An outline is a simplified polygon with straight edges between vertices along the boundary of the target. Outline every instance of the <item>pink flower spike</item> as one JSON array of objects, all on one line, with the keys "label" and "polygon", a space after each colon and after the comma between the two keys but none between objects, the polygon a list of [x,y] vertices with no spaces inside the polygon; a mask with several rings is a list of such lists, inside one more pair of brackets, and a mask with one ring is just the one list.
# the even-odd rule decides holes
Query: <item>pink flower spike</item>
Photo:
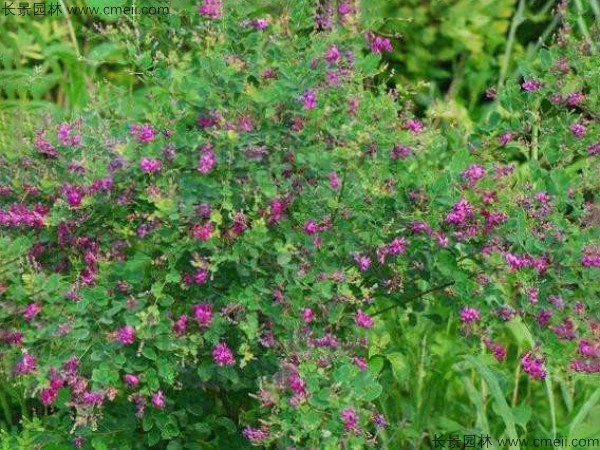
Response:
[{"label": "pink flower spike", "polygon": [[127,345],[134,343],[135,339],[135,331],[132,326],[127,325],[127,326],[122,327],[118,332],[117,338],[122,344]]},{"label": "pink flower spike", "polygon": [[218,343],[214,348],[212,353],[214,361],[219,366],[230,366],[235,364],[235,360],[232,352],[226,343]]}]

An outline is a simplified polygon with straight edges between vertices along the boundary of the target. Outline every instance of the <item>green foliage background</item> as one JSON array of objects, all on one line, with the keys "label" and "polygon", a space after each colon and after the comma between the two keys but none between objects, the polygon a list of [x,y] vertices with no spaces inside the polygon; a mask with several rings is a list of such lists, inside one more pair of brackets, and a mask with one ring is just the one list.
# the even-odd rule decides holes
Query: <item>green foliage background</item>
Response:
[{"label": "green foliage background", "polygon": [[[31,135],[38,121],[32,113],[50,110],[54,115],[67,117],[91,109],[114,111],[118,117],[134,118],[147,112],[155,101],[167,106],[170,94],[182,97],[189,91],[188,103],[198,107],[203,93],[185,76],[193,58],[191,40],[194,31],[187,28],[189,14],[195,14],[196,3],[182,1],[169,3],[173,14],[168,17],[138,17],[120,18],[92,17],[32,18],[0,16],[0,149],[16,152],[14,136]],[[451,149],[465,143],[460,130],[467,129],[482,133],[524,121],[535,128],[537,119],[520,116],[525,106],[508,102],[499,105],[485,99],[485,91],[493,87],[501,94],[506,80],[516,80],[533,65],[544,65],[537,59],[558,23],[553,14],[554,0],[364,0],[362,20],[367,27],[394,39],[395,51],[385,58],[386,71],[374,81],[415,100],[415,111],[457,131],[450,135]],[[529,381],[522,381],[520,387],[525,400],[506,406],[505,394],[519,388],[519,373],[513,377],[485,366],[479,358],[458,356],[469,353],[467,344],[457,335],[456,322],[441,323],[394,311],[380,324],[370,350],[372,371],[381,375],[383,385],[388,386],[378,400],[389,421],[396,423],[411,422],[411,427],[390,429],[384,440],[387,449],[396,449],[410,441],[411,448],[426,448],[432,441],[426,430],[464,433],[466,428],[456,417],[472,417],[473,426],[497,435],[507,429],[527,430],[550,433],[551,420],[558,420],[560,433],[582,437],[600,436],[600,391],[595,383],[572,379],[567,373],[553,385],[535,389]],[[34,436],[44,431],[39,419],[23,422],[23,430],[0,438],[5,449],[33,448]],[[281,14],[284,2],[256,2],[241,2],[239,7],[275,16]],[[531,338],[525,327],[511,330],[511,355],[518,355]],[[590,0],[592,14],[581,18],[581,31],[591,28],[599,13],[596,0]],[[518,162],[528,158],[525,149],[516,142],[511,153]],[[541,156],[541,165],[554,163],[559,157],[550,153]],[[161,87],[160,81],[167,70],[175,84]],[[550,134],[543,148],[556,148]],[[571,2],[576,12],[582,2]],[[576,166],[565,178],[582,169]],[[540,113],[546,105],[533,105]],[[172,34],[161,32],[170,27]],[[15,118],[20,127],[14,130]]]}]

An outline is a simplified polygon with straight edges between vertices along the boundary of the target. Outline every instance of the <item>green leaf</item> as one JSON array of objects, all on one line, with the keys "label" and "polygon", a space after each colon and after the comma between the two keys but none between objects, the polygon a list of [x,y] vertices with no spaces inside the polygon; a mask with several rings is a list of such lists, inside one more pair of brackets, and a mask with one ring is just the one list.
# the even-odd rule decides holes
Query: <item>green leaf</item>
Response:
[{"label": "green leaf", "polygon": [[[502,419],[506,427],[506,432],[509,438],[513,440],[514,443],[518,442],[518,438],[516,430],[516,422],[512,410],[509,406],[495,374],[483,363],[478,358],[471,356],[465,356],[463,360],[467,362],[467,367],[474,367],[484,379],[488,387],[498,409],[500,418]],[[521,447],[517,444],[516,444],[509,447],[518,449]]]}]

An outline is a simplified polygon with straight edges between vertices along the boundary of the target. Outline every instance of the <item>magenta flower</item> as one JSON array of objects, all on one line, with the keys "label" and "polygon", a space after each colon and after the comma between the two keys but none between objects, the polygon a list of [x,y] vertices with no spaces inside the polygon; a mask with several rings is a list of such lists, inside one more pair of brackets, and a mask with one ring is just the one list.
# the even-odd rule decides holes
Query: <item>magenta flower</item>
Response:
[{"label": "magenta flower", "polygon": [[38,131],[36,134],[36,138],[34,143],[37,151],[46,157],[50,159],[54,159],[58,158],[59,154],[56,150],[54,146],[53,146],[46,140],[44,131]]},{"label": "magenta flower", "polygon": [[471,323],[479,320],[480,318],[480,313],[478,309],[468,307],[464,307],[461,311],[460,313],[460,317],[461,321],[465,324]]},{"label": "magenta flower", "polygon": [[314,90],[308,90],[301,96],[301,100],[303,104],[305,109],[310,110],[314,110],[317,106],[317,98],[316,94]]},{"label": "magenta flower", "polygon": [[218,343],[214,348],[212,354],[213,358],[215,362],[218,366],[230,366],[236,363],[232,352],[226,343]]},{"label": "magenta flower", "polygon": [[277,223],[281,219],[286,208],[286,204],[282,199],[276,198],[271,201],[270,205],[269,218],[269,223]]},{"label": "magenta flower", "polygon": [[388,422],[387,421],[383,415],[374,413],[372,417],[373,422],[375,423],[378,428],[384,428],[388,426]]},{"label": "magenta flower", "polygon": [[25,354],[20,361],[16,363],[15,368],[15,373],[23,375],[28,374],[36,369],[36,358],[28,354]]},{"label": "magenta flower", "polygon": [[340,181],[338,176],[336,172],[330,172],[328,176],[329,182],[331,189],[336,190],[340,187]]},{"label": "magenta flower", "polygon": [[247,439],[253,444],[257,445],[263,443],[270,436],[268,431],[247,426],[243,431],[243,436]]},{"label": "magenta flower", "polygon": [[589,155],[592,156],[599,154],[600,154],[600,141],[597,142],[588,146],[587,150]]},{"label": "magenta flower", "polygon": [[71,208],[75,208],[79,207],[84,196],[83,190],[80,187],[67,184],[63,187],[63,191],[65,195],[66,200],[68,204]]},{"label": "magenta flower", "polygon": [[51,387],[49,387],[41,390],[40,395],[40,399],[43,405],[47,406],[51,404],[56,400],[58,392],[57,390]]},{"label": "magenta flower", "polygon": [[527,289],[527,295],[531,304],[537,304],[538,302],[539,293],[539,289],[534,287],[532,287]]},{"label": "magenta flower", "polygon": [[302,310],[302,316],[305,323],[309,323],[313,321],[315,316],[314,317],[314,313],[311,308],[306,308]]},{"label": "magenta flower", "polygon": [[193,306],[192,310],[193,314],[199,325],[199,326],[204,328],[209,327],[212,321],[213,317],[213,310],[211,304],[203,303],[205,304],[198,304]]},{"label": "magenta flower", "polygon": [[83,394],[83,401],[86,405],[91,406],[101,406],[103,402],[104,398],[104,396],[102,392],[98,391],[85,391]]},{"label": "magenta flower", "polygon": [[270,79],[276,78],[277,74],[275,69],[271,68],[266,68],[263,72],[262,77],[267,80]]},{"label": "magenta flower", "polygon": [[360,328],[369,329],[373,327],[373,319],[367,314],[360,310],[356,313],[355,317],[355,321],[356,323]]},{"label": "magenta flower", "polygon": [[539,90],[543,84],[539,81],[535,80],[525,80],[521,85],[521,86],[523,90],[531,92]]},{"label": "magenta flower", "polygon": [[139,126],[135,124],[130,126],[130,134],[135,137],[136,137],[139,143],[149,143],[155,140],[156,134],[154,128],[150,125],[146,124]]},{"label": "magenta flower", "polygon": [[57,136],[62,145],[65,146],[69,145],[71,141],[69,136],[70,130],[71,132],[71,127],[68,123],[64,122],[58,126],[57,131]]},{"label": "magenta flower", "polygon": [[340,79],[338,73],[333,71],[330,71],[326,73],[326,80],[329,86],[331,86],[336,87],[340,85]]},{"label": "magenta flower", "polygon": [[552,317],[552,311],[548,309],[542,309],[538,314],[536,318],[536,319],[540,326],[545,327],[548,325]]},{"label": "magenta flower", "polygon": [[254,125],[251,118],[249,117],[242,117],[238,119],[237,130],[240,132],[250,132],[254,130]]},{"label": "magenta flower", "polygon": [[405,159],[413,153],[413,151],[409,146],[401,145],[395,145],[392,149],[390,154],[390,158],[393,160],[397,160],[399,159],[403,160]]},{"label": "magenta flower", "polygon": [[203,0],[203,2],[198,8],[198,12],[203,16],[209,19],[214,20],[219,19],[222,15],[222,7],[221,0]]},{"label": "magenta flower", "polygon": [[354,259],[357,264],[358,265],[360,270],[364,272],[365,271],[370,267],[371,263],[371,259],[367,256],[361,255],[358,253],[354,255]]},{"label": "magenta flower", "polygon": [[213,228],[211,223],[207,223],[203,225],[194,225],[192,229],[192,235],[194,238],[204,242],[209,240],[213,232]]},{"label": "magenta flower", "polygon": [[377,36],[372,33],[368,33],[367,37],[370,49],[373,53],[392,52],[393,48],[390,39],[381,36]]},{"label": "magenta flower", "polygon": [[386,246],[386,253],[393,256],[400,255],[404,253],[406,249],[407,242],[404,237],[399,237],[401,238],[396,238]]},{"label": "magenta flower", "polygon": [[258,30],[262,30],[266,29],[269,25],[269,21],[268,20],[263,18],[259,18],[252,21],[252,23],[251,23],[254,28]]},{"label": "magenta flower", "polygon": [[484,167],[476,164],[472,164],[471,166],[462,172],[463,178],[472,183],[477,182],[485,176],[485,171]]},{"label": "magenta flower", "polygon": [[474,212],[473,208],[466,199],[462,199],[453,206],[451,211],[446,217],[446,222],[452,224],[459,225],[463,223],[472,217]]},{"label": "magenta flower", "polygon": [[34,317],[38,315],[42,308],[39,304],[32,303],[32,304],[27,305],[25,310],[24,317],[26,321],[31,321]]},{"label": "magenta flower", "polygon": [[584,94],[581,92],[574,92],[570,94],[569,94],[567,98],[567,104],[570,106],[575,106],[585,102],[586,98]]},{"label": "magenta flower", "polygon": [[339,3],[338,8],[338,14],[343,17],[347,15],[351,14],[355,11],[351,3],[347,0],[343,0]]},{"label": "magenta flower", "polygon": [[485,344],[488,349],[492,351],[493,355],[498,362],[501,362],[505,360],[507,355],[507,351],[505,347],[498,343],[492,341],[488,338],[485,339]]},{"label": "magenta flower", "polygon": [[333,45],[326,51],[325,58],[326,61],[333,64],[334,63],[339,59],[340,55],[339,48],[338,50],[337,46]]},{"label": "magenta flower", "polygon": [[366,370],[368,368],[368,364],[366,360],[363,358],[357,357],[353,357],[352,359],[352,363],[362,371]]},{"label": "magenta flower", "polygon": [[208,129],[216,126],[219,122],[219,116],[215,113],[211,113],[207,115],[200,115],[197,120],[197,124],[199,128],[204,129]]},{"label": "magenta flower", "polygon": [[165,407],[165,398],[163,393],[161,389],[154,394],[152,396],[151,400],[152,404],[155,408],[162,409]]},{"label": "magenta flower", "polygon": [[140,161],[140,166],[141,170],[147,173],[155,173],[160,171],[162,167],[162,165],[160,161],[155,159],[151,159],[144,157],[142,157]]},{"label": "magenta flower", "polygon": [[304,226],[304,230],[308,235],[312,235],[318,232],[318,227],[316,223],[312,220],[308,220],[305,224]]},{"label": "magenta flower", "polygon": [[173,327],[173,333],[177,336],[181,336],[185,333],[187,326],[188,317],[186,314],[182,314],[179,318],[175,323]]},{"label": "magenta flower", "polygon": [[139,384],[139,379],[136,375],[132,374],[125,374],[124,376],[123,374],[123,379],[124,383],[128,385],[128,386],[135,387]]},{"label": "magenta flower", "polygon": [[358,416],[354,409],[350,408],[343,410],[340,416],[342,420],[344,428],[347,432],[356,431],[358,422]]},{"label": "magenta flower", "polygon": [[296,406],[302,402],[307,398],[308,394],[306,387],[306,383],[299,374],[297,366],[293,364],[285,363],[285,368],[289,369],[289,373],[287,378],[287,382],[288,386],[292,391],[294,393],[293,397],[289,400],[290,405]]},{"label": "magenta flower", "polygon": [[590,357],[594,357],[592,358],[598,357],[598,345],[592,345],[589,341],[585,339],[581,339],[579,343],[579,353],[583,356]]},{"label": "magenta flower", "polygon": [[208,270],[204,268],[199,268],[193,278],[193,282],[197,284],[204,284],[207,282],[209,274]]},{"label": "magenta flower", "polygon": [[348,113],[353,116],[357,115],[359,104],[359,100],[355,98],[349,98],[347,104]]},{"label": "magenta flower", "polygon": [[575,123],[570,126],[570,129],[572,133],[575,138],[580,139],[585,136],[587,132],[587,128],[582,124],[578,123]]},{"label": "magenta flower", "polygon": [[118,331],[117,338],[122,344],[127,345],[134,343],[135,339],[135,332],[134,328],[128,325],[127,325],[123,327]]},{"label": "magenta flower", "polygon": [[521,366],[524,372],[528,374],[532,378],[543,379],[548,375],[544,369],[544,360],[541,358],[535,357],[531,351],[529,351],[522,356],[521,361]]},{"label": "magenta flower", "polygon": [[600,361],[598,360],[589,361],[578,359],[574,360],[570,363],[570,369],[576,372],[591,373],[600,373]]},{"label": "magenta flower", "polygon": [[214,168],[216,164],[216,155],[213,148],[212,144],[208,143],[200,148],[200,155],[199,162],[197,168],[198,172],[205,174],[211,172]]},{"label": "magenta flower", "polygon": [[414,134],[420,134],[423,130],[424,132],[424,126],[422,122],[416,119],[411,119],[406,121],[404,125],[406,129],[410,131]]},{"label": "magenta flower", "polygon": [[512,132],[507,132],[503,134],[498,138],[498,140],[499,144],[503,146],[507,145],[508,143],[512,141],[514,137]]}]

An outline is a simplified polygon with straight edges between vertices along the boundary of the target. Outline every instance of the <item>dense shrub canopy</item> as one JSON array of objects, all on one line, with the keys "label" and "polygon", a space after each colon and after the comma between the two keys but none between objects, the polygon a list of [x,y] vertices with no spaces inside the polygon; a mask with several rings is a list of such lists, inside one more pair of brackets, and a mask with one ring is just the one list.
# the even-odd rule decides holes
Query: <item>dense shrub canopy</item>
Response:
[{"label": "dense shrub canopy", "polygon": [[[392,50],[394,41],[360,29],[353,7],[339,9],[326,28],[307,1],[278,16],[246,15],[246,11],[205,0],[193,20],[193,50],[175,62],[157,55],[151,72],[157,82],[144,113],[135,118],[99,108],[67,121],[48,120],[17,145],[4,149],[0,171],[0,314],[3,411],[8,424],[18,415],[11,401],[44,417],[44,448],[62,448],[67,441],[86,448],[231,448],[255,444],[275,448],[360,448],[380,445],[392,419],[375,402],[381,397],[385,327],[393,320],[446,325],[467,342],[456,370],[480,370],[488,383],[498,367],[507,366],[551,387],[549,374],[600,372],[598,305],[600,254],[597,195],[600,151],[598,132],[600,68],[591,50],[564,27],[555,46],[540,55],[539,67],[525,67],[522,81],[511,80],[498,96],[499,108],[468,138],[458,129],[414,117],[409,100],[372,82],[380,72],[381,55]],[[502,431],[515,436],[515,423]],[[380,338],[368,340],[373,328]]]}]

